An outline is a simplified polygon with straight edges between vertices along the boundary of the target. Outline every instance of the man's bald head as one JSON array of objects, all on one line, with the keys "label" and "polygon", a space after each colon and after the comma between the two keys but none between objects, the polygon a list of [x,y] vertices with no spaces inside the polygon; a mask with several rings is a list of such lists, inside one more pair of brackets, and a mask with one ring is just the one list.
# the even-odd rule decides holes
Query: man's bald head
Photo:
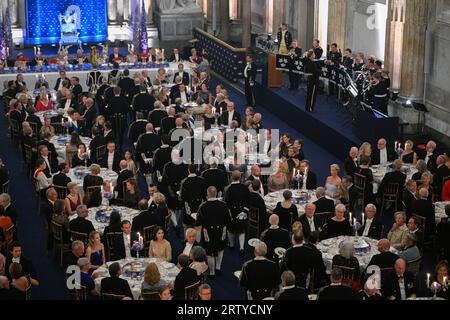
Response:
[{"label": "man's bald head", "polygon": [[121,160],[123,161],[120,161],[119,165],[121,170],[123,170],[127,168],[127,162],[125,160]]},{"label": "man's bald head", "polygon": [[214,198],[218,197],[217,196],[217,191],[216,187],[212,186],[210,186],[207,190],[207,195],[209,199]]},{"label": "man's bald head", "polygon": [[154,130],[153,124],[151,123],[147,123],[146,125],[146,129],[145,127],[147,133],[152,133]]},{"label": "man's bald head", "polygon": [[406,261],[402,259],[397,259],[399,260],[396,260],[394,267],[398,275],[403,275],[406,270]]},{"label": "man's bald head", "polygon": [[387,239],[381,239],[378,243],[378,250],[381,252],[387,252],[390,250],[391,244],[390,246],[390,241]]}]

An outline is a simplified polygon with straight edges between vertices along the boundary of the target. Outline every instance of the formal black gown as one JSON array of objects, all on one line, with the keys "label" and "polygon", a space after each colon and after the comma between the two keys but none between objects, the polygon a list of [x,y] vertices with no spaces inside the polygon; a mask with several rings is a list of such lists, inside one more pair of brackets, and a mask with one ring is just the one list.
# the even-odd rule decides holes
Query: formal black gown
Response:
[{"label": "formal black gown", "polygon": [[340,222],[336,221],[332,219],[328,222],[327,227],[327,238],[332,238],[342,236],[351,236],[352,234],[352,230],[349,221],[346,219]]},{"label": "formal black gown", "polygon": [[298,210],[296,206],[292,204],[290,208],[287,209],[282,206],[281,202],[279,202],[273,212],[275,214],[279,216],[279,224],[280,228],[282,228],[286,230],[291,230],[291,227],[293,222],[298,220],[299,219],[298,214]]},{"label": "formal black gown", "polygon": [[408,164],[413,164],[414,162],[414,152],[412,152],[402,157],[403,163]]}]

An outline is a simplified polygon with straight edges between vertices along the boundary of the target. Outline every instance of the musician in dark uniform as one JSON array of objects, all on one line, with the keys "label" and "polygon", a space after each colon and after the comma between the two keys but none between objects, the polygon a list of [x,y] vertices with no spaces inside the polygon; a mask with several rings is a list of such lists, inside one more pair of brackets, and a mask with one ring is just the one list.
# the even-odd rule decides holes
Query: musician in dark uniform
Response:
[{"label": "musician in dark uniform", "polygon": [[147,119],[148,117],[149,112],[151,112],[154,108],[154,104],[157,100],[151,95],[147,92],[147,87],[145,84],[141,84],[139,88],[140,92],[141,93],[139,93],[133,97],[132,103],[133,109],[135,112],[139,112],[143,113],[144,118]]},{"label": "musician in dark uniform", "polygon": [[296,90],[299,88],[300,78],[300,74],[293,71],[296,71],[295,61],[300,57],[302,56],[302,48],[299,47],[297,39],[292,42],[292,46],[289,54],[291,58],[290,63],[291,63],[290,68],[289,76],[290,84],[290,90]]},{"label": "musician in dark uniform", "polygon": [[371,84],[371,88],[368,92],[368,100],[374,108],[385,115],[388,115],[388,89],[386,86],[386,82],[384,81],[381,73],[379,71],[373,75],[373,79]]},{"label": "musician in dark uniform", "polygon": [[255,108],[256,106],[256,101],[254,93],[254,87],[256,79],[257,69],[256,65],[253,60],[253,58],[249,55],[248,54],[246,58],[247,64],[244,70],[245,86],[245,92],[247,103],[247,105],[252,107]]},{"label": "musician in dark uniform", "polygon": [[195,219],[191,215],[191,213],[197,213],[199,207],[206,199],[206,194],[207,188],[205,180],[201,177],[197,176],[196,173],[197,168],[196,165],[190,164],[188,170],[189,176],[183,180],[181,184],[180,198],[184,205],[183,223],[186,229],[195,226]]},{"label": "musician in dark uniform", "polygon": [[306,110],[309,112],[313,112],[317,93],[317,89],[319,82],[319,70],[317,66],[313,61],[314,51],[310,49],[303,60],[305,74],[309,74],[308,79],[308,88],[307,95]]},{"label": "musician in dark uniform", "polygon": [[[340,51],[338,51],[338,45],[334,42],[331,46],[330,51],[327,55],[327,59],[326,63],[328,67],[328,72],[331,76],[332,70],[339,69],[342,62],[342,55]],[[337,91],[337,85],[335,84],[330,84],[330,88],[329,89],[330,95],[334,95]],[[330,80],[337,81],[337,77],[336,79],[332,79]]]},{"label": "musician in dark uniform", "polygon": [[272,214],[269,219],[270,227],[261,233],[260,239],[267,244],[268,249],[267,254],[267,258],[277,263],[278,265],[279,260],[279,256],[275,252],[275,248],[281,248],[288,249],[291,245],[291,241],[289,231],[279,227],[279,216],[275,214]]},{"label": "musician in dark uniform", "polygon": [[220,272],[223,257],[224,249],[226,245],[226,231],[231,222],[231,215],[226,203],[217,199],[217,189],[214,187],[209,187],[207,191],[207,196],[208,200],[199,207],[197,221],[197,225],[202,226],[201,241],[201,246],[206,250],[210,277],[215,277],[216,272]]},{"label": "musician in dark uniform", "polygon": [[172,161],[168,163],[164,166],[162,177],[161,186],[161,191],[166,195],[167,203],[168,207],[174,211],[176,215],[176,221],[173,221],[176,228],[178,225],[178,220],[180,213],[180,205],[177,192],[179,191],[182,180],[188,176],[188,166],[180,160],[180,154],[179,150],[173,149],[171,155]]},{"label": "musician in dark uniform", "polygon": [[351,76],[353,72],[353,68],[354,60],[352,50],[348,48],[348,49],[345,50],[345,55],[343,58],[343,65],[348,73],[349,73]]},{"label": "musician in dark uniform", "polygon": [[263,299],[271,296],[272,290],[280,284],[281,280],[279,276],[279,269],[276,263],[265,258],[267,251],[267,246],[263,241],[258,241],[255,246],[254,253],[256,257],[252,260],[247,262],[243,265],[240,280],[240,285],[246,288],[248,298],[252,300],[263,300]]},{"label": "musician in dark uniform", "polygon": [[316,38],[313,42],[313,47],[312,49],[314,53],[314,60],[319,60],[321,59],[323,54],[323,50],[321,46],[320,45],[320,41],[317,39]]},{"label": "musician in dark uniform", "polygon": [[137,140],[136,149],[136,159],[140,165],[140,171],[145,174],[151,172],[152,167],[150,162],[153,157],[154,152],[161,146],[161,141],[159,136],[154,133],[154,128],[151,123],[147,123],[145,127],[145,134],[140,135]]},{"label": "musician in dark uniform", "polygon": [[289,30],[288,32],[287,24],[283,23],[280,28],[280,30],[277,34],[277,38],[279,46],[279,54],[286,55],[288,54],[292,44],[292,35]]},{"label": "musician in dark uniform", "polygon": [[93,69],[88,75],[88,78],[86,83],[89,88],[89,91],[92,92],[96,92],[96,91],[100,86],[102,82],[102,75],[100,71],[98,71],[98,67],[97,63],[92,65]]},{"label": "musician in dark uniform", "polygon": [[224,199],[231,213],[233,220],[230,226],[230,229],[228,233],[229,244],[230,248],[234,248],[235,236],[237,234],[239,238],[240,257],[244,258],[245,233],[247,226],[247,215],[244,208],[248,206],[249,194],[248,188],[240,182],[241,176],[241,171],[234,171],[231,177],[232,181],[230,185],[225,188],[224,195],[225,193]]}]

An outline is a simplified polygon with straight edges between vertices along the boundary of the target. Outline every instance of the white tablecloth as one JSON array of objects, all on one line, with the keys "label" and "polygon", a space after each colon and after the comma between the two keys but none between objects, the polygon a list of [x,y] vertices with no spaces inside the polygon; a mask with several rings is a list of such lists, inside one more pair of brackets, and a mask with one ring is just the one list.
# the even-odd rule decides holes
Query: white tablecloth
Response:
[{"label": "white tablecloth", "polygon": [[[83,88],[83,91],[88,91],[88,88],[86,84],[88,75],[91,71],[71,71],[66,71],[67,78],[77,76],[80,80],[80,84]],[[35,72],[33,73],[23,73],[26,84],[29,89],[34,89],[35,84],[37,79],[36,76],[41,72]],[[59,77],[59,71],[54,72],[44,72],[45,78],[48,83],[50,88],[54,88]],[[130,69],[130,75],[132,76],[134,73],[139,72],[146,70],[149,72],[149,76],[153,83],[157,75],[158,68],[143,68],[141,69]],[[20,73],[20,71],[16,71],[18,72],[7,74],[0,74],[0,83],[11,80],[16,80],[16,75]],[[168,73],[173,76],[168,80],[172,81],[174,73],[178,71],[178,63],[170,63],[169,67],[165,68]],[[190,63],[184,63],[186,72],[190,72]],[[111,70],[99,70],[103,75],[107,76]],[[121,68],[122,72],[125,67],[122,66]]]},{"label": "white tablecloth", "polygon": [[[157,264],[162,279],[166,281],[171,286],[173,286],[175,279],[179,272],[179,269],[174,264],[153,258],[148,258],[146,259],[128,259],[117,261],[122,266],[122,274],[120,278],[127,280],[130,286],[134,299],[138,301],[141,297],[141,287],[144,280],[143,276],[145,269],[148,264],[153,262]],[[113,262],[108,262],[106,265],[99,268],[93,274],[99,274],[98,278],[95,279],[96,288],[100,291],[101,287],[101,280],[104,278],[109,277],[108,268]],[[136,276],[130,276],[128,272],[132,269],[136,271]]]},{"label": "white tablecloth", "polygon": [[[318,199],[316,196],[315,191],[311,190],[290,190],[293,195],[293,203],[295,203],[298,209],[299,217],[304,215],[305,211],[306,204],[314,202]],[[285,190],[270,193],[264,197],[264,199],[266,206],[269,211],[273,211],[276,207],[277,203],[284,200],[283,195]],[[306,200],[300,200],[300,197],[304,197],[307,195],[308,198],[303,198]]]},{"label": "white tablecloth", "polygon": [[[139,211],[131,208],[114,206],[106,207],[108,206],[102,206],[89,209],[89,214],[87,220],[91,221],[96,231],[103,234],[105,228],[109,223],[109,217],[112,212],[116,211],[120,213],[122,219],[120,220],[125,220],[132,221],[134,217],[138,215]],[[77,213],[69,218],[71,221],[77,217]],[[101,216],[97,217],[97,212],[101,212]]]},{"label": "white tablecloth", "polygon": [[[353,237],[341,236],[342,237],[333,238],[325,240],[321,242],[317,245],[317,249],[322,252],[323,260],[325,264],[327,273],[330,274],[332,269],[332,261],[334,256],[339,254],[339,244],[346,240],[351,241],[355,241],[357,238]],[[377,248],[378,241],[370,238],[362,237],[358,237],[358,239],[366,242],[370,247],[365,253],[360,253],[356,252],[354,256],[358,259],[360,266],[360,271],[365,270],[373,256],[380,253]],[[390,248],[392,252],[397,253],[397,252],[394,248]]]},{"label": "white tablecloth", "polygon": [[[89,173],[89,168],[85,169],[84,167],[80,167],[76,168],[70,169],[68,176],[72,181],[77,183],[80,195],[84,196],[83,183],[83,179],[85,178],[79,178],[75,176],[75,170],[87,170]],[[118,177],[117,173],[111,170],[105,168],[101,168],[101,172],[100,172],[99,176],[103,178],[104,181],[108,181],[112,182],[114,188],[115,187],[116,187]]]},{"label": "white tablecloth", "polygon": [[445,213],[445,207],[448,205],[450,205],[450,202],[436,202],[435,205],[435,214],[436,224],[440,223],[443,218],[448,218],[448,217]]},{"label": "white tablecloth", "polygon": [[[54,144],[56,151],[58,155],[58,159],[60,163],[65,162],[66,162],[66,146],[70,141],[70,136],[69,136],[63,135],[65,136],[55,136],[49,141]],[[88,148],[92,139],[87,137],[80,137],[82,142],[86,145],[86,148]]]},{"label": "white tablecloth", "polygon": [[[386,164],[388,165],[380,165],[369,167],[372,171],[373,176],[374,180],[374,186],[373,190],[375,194],[377,193],[379,185],[382,181],[386,173],[393,171],[394,170],[389,167],[391,164]],[[407,175],[407,177],[406,181],[410,180],[415,173],[418,172],[414,165],[410,164],[404,164],[401,171]]]}]

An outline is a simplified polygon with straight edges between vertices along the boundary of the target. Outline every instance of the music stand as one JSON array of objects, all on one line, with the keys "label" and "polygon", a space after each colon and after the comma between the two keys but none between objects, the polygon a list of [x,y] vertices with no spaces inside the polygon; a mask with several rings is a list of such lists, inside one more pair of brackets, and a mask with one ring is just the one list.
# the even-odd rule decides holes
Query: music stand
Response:
[{"label": "music stand", "polygon": [[417,133],[418,135],[422,135],[423,133],[424,128],[425,124],[425,114],[429,112],[427,108],[424,103],[413,102],[412,105],[414,109],[418,112],[418,116]]}]

